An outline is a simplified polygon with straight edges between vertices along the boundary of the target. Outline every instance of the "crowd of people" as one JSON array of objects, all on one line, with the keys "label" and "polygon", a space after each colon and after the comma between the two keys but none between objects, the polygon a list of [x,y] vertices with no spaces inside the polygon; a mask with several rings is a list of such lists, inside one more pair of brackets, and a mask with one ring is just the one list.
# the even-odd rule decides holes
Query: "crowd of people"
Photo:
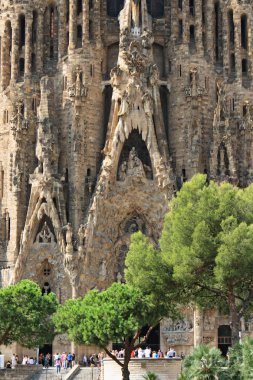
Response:
[{"label": "crowd of people", "polygon": [[[41,364],[45,370],[52,365],[56,367],[57,373],[61,373],[61,369],[67,370],[66,369],[74,367],[76,364],[76,357],[75,353],[68,352],[62,352],[61,354],[57,353],[53,356],[49,353],[46,354],[40,353],[37,364],[37,359],[31,356],[25,355],[20,363],[18,355],[13,354],[10,360],[8,360],[6,364],[6,368],[15,368],[17,364],[28,365]],[[160,350],[153,350],[149,347],[143,348],[139,347],[138,349],[132,351],[131,358],[139,358],[137,359],[150,358],[156,359],[163,358],[169,358],[167,359],[179,358],[184,359],[184,354],[182,353],[178,356],[175,350],[171,347],[165,354]],[[85,367],[101,367],[103,360],[106,356],[102,351],[97,354],[88,355],[84,354],[82,358],[82,362],[81,364]],[[123,359],[125,355],[125,351],[122,347],[120,350],[112,350],[111,354],[115,356],[119,359]]]},{"label": "crowd of people", "polygon": [[[184,354],[182,352],[180,356],[179,357],[174,349],[175,348],[169,348],[169,349],[165,354],[160,350],[152,350],[149,346],[144,349],[140,347],[137,349],[132,351],[131,356],[131,358],[136,358],[140,359],[147,358],[155,358],[153,359],[166,358],[170,359],[177,358],[184,358]],[[125,352],[123,348],[122,347],[119,351],[117,350],[112,350],[111,353],[113,355],[120,359],[120,358],[124,358],[125,354]]]}]

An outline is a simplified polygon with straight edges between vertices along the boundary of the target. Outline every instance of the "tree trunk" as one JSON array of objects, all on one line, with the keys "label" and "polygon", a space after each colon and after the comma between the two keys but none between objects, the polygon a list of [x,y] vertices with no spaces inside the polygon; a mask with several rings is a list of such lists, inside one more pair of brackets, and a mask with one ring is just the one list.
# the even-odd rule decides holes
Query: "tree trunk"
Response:
[{"label": "tree trunk", "polygon": [[240,331],[240,317],[236,307],[236,304],[234,295],[230,295],[229,300],[229,305],[231,321],[231,331],[232,345],[234,345],[237,343],[239,343],[240,339],[239,333]]},{"label": "tree trunk", "polygon": [[128,362],[125,366],[125,363],[123,368],[122,366],[122,380],[130,380],[130,372],[128,368]]}]

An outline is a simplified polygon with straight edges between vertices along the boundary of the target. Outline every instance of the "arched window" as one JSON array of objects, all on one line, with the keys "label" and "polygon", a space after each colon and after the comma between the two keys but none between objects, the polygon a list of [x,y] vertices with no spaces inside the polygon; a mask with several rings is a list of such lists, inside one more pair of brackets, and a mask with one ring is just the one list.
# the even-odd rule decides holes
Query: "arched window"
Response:
[{"label": "arched window", "polygon": [[25,44],[25,17],[24,15],[20,15],[19,18],[19,44],[20,50]]},{"label": "arched window", "polygon": [[77,16],[81,14],[83,10],[82,1],[83,0],[77,0]]},{"label": "arched window", "polygon": [[37,39],[37,23],[38,17],[36,16],[38,16],[36,11],[33,11],[33,15],[32,28],[32,44],[35,44]]},{"label": "arched window", "polygon": [[154,18],[162,18],[164,15],[164,0],[147,0],[148,13]]},{"label": "arched window", "polygon": [[229,41],[230,49],[233,49],[235,44],[235,40],[234,23],[234,19],[233,10],[231,10],[228,12],[228,16],[229,32]]},{"label": "arched window", "polygon": [[247,16],[245,15],[244,14],[241,18],[241,44],[242,48],[247,49],[248,43],[248,27]]},{"label": "arched window", "polygon": [[118,17],[119,14],[122,9],[123,9],[124,5],[124,0],[107,0],[107,12],[108,16],[113,17]]},{"label": "arched window", "polygon": [[82,46],[82,27],[81,25],[77,25],[77,48],[81,48]]}]

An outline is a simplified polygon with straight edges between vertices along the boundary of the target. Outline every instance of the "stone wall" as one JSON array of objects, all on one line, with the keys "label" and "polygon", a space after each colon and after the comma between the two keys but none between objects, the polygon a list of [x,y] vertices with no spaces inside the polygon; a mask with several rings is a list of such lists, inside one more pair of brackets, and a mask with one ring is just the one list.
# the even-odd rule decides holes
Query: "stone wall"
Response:
[{"label": "stone wall", "polygon": [[[158,376],[159,380],[177,380],[178,376],[181,371],[181,361],[174,359],[132,359],[129,366],[130,376],[130,380],[142,380],[144,375],[149,371],[154,373]],[[117,380],[121,378],[121,370],[120,366],[113,361],[105,358],[102,370],[102,380]]]}]

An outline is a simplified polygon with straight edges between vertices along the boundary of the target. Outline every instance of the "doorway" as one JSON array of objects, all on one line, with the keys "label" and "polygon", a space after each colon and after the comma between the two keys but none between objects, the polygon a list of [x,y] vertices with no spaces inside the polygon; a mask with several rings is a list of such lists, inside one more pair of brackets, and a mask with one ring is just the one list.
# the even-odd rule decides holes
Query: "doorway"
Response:
[{"label": "doorway", "polygon": [[[41,358],[42,354],[44,358],[47,354],[50,354],[50,357],[49,366],[52,366],[52,355],[53,351],[52,348],[52,344],[45,344],[45,345],[39,348],[39,358]],[[44,363],[40,363],[38,364],[42,364]]]},{"label": "doorway", "polygon": [[226,356],[229,348],[230,347],[232,346],[232,336],[231,329],[229,325],[220,325],[218,329],[218,347],[221,351],[223,356]]}]

